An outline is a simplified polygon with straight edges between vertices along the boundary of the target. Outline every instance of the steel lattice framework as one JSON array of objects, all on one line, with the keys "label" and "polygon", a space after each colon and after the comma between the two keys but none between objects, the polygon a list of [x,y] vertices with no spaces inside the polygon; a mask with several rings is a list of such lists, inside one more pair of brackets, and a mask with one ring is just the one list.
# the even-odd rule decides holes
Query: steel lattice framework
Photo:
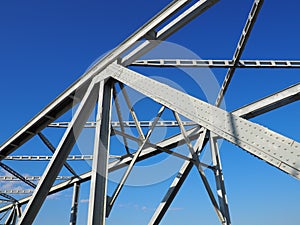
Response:
[{"label": "steel lattice framework", "polygon": [[[92,225],[104,224],[136,163],[163,153],[180,158],[183,163],[161,203],[158,206],[148,224],[159,224],[188,175],[193,167],[197,169],[220,223],[224,225],[231,225],[230,216],[217,140],[224,139],[262,160],[300,180],[300,143],[253,122],[249,119],[296,101],[300,99],[300,83],[292,86],[231,112],[224,111],[220,106],[236,68],[300,68],[300,60],[240,60],[242,54],[263,3],[263,0],[255,0],[253,4],[233,56],[231,60],[165,59],[155,59],[141,60],[140,58],[167,38],[218,2],[217,0],[203,0],[197,1],[179,0],[172,2],[148,22],[100,60],[85,73],[72,85],[4,143],[0,146],[0,166],[11,175],[0,176],[0,182],[21,181],[31,189],[15,190],[1,190],[1,203],[0,212],[5,214],[5,224],[14,224],[25,225],[32,224],[48,195],[73,187],[73,198],[70,225],[76,224],[80,184],[90,181],[90,192],[88,218],[87,224]],[[227,68],[227,72],[214,105],[184,93],[133,70],[134,66],[153,67],[216,67]],[[126,88],[137,91],[160,105],[159,111],[153,121],[139,121]],[[93,155],[69,155],[83,129],[93,129],[95,137]],[[48,163],[41,176],[24,176],[8,163],[12,161],[44,161]],[[38,137],[53,155],[15,155],[14,152],[35,137]],[[150,143],[150,136],[157,127],[177,127],[181,132],[156,143]],[[111,197],[107,194],[108,174],[124,167],[125,171]],[[65,131],[57,146],[53,145],[45,135],[43,130],[59,128]],[[112,154],[110,148],[113,135],[121,137],[125,150],[125,154]],[[79,174],[70,161],[81,161],[83,160],[92,161],[92,170]],[[124,121],[120,110],[119,95],[123,96],[133,121]],[[199,161],[206,143],[210,143],[212,166]],[[70,122],[61,122],[60,117],[73,108],[75,112]],[[214,174],[216,191],[211,185],[204,169],[208,169]],[[174,120],[165,121],[159,120],[166,110],[172,111]],[[178,152],[175,147],[185,144],[190,154]],[[119,121],[111,121],[112,107],[115,107]],[[90,114],[96,108],[96,121],[88,121]],[[130,135],[125,131],[129,128],[137,130],[137,136]],[[129,146],[128,141],[136,142],[138,147],[133,151]],[[69,176],[59,175],[63,167],[69,171]],[[27,194],[22,198],[15,198],[16,194]],[[20,209],[25,204],[25,211]],[[182,117],[188,119],[183,121]]]}]

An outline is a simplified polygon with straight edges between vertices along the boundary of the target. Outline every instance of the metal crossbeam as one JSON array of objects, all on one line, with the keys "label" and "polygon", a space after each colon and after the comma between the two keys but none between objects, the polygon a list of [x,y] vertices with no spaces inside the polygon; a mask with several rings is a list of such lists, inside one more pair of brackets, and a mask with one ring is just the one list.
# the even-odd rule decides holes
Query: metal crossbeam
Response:
[{"label": "metal crossbeam", "polygon": [[[0,182],[7,181],[20,181],[19,178],[17,178],[13,176],[0,176]],[[41,178],[41,176],[24,176],[24,178],[28,181],[33,181],[40,180]],[[57,175],[56,180],[68,180],[73,177],[71,176],[58,176]]]},{"label": "metal crossbeam", "polygon": [[[32,155],[24,155],[20,156],[8,156],[3,160],[7,160],[24,161],[47,161],[51,160],[53,156],[49,156],[39,155],[40,156]],[[93,158],[93,156],[91,155],[70,155],[69,157],[68,155],[67,161],[77,161],[88,160],[92,160]],[[112,156],[112,158],[115,158],[115,156]]]},{"label": "metal crossbeam", "polygon": [[35,191],[32,189],[24,189],[22,190],[0,190],[0,193],[3,194],[31,194]]},{"label": "metal crossbeam", "polygon": [[[177,127],[178,125],[177,121],[158,121],[156,125],[156,127]],[[65,128],[66,128],[69,126],[69,122],[56,122],[48,125],[48,127]],[[137,124],[141,127],[151,127],[153,121],[138,121]],[[136,125],[135,121],[123,121],[123,126],[126,127],[136,127]],[[95,128],[96,126],[96,122],[88,122],[85,124],[85,128]],[[193,126],[197,124],[191,121],[183,121],[184,126]],[[121,126],[120,122],[114,121],[111,122],[112,127],[116,128]]]},{"label": "metal crossbeam", "polygon": [[131,66],[154,67],[164,67],[166,68],[171,67],[204,68],[255,68],[259,69],[270,68],[293,69],[297,69],[300,68],[300,60],[239,60],[235,64],[233,60],[217,60],[185,59],[149,59],[147,60],[137,60],[132,63]]}]

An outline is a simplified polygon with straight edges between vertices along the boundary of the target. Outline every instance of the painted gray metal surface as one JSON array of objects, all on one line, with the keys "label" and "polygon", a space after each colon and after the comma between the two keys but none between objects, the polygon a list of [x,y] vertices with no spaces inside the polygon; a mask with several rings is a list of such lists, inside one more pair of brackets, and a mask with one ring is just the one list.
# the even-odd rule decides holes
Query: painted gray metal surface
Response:
[{"label": "painted gray metal surface", "polygon": [[101,81],[100,84],[98,99],[97,115],[96,120],[97,124],[95,132],[94,147],[92,170],[90,189],[89,203],[88,218],[87,225],[101,224],[105,224],[106,215],[107,209],[106,210],[107,196],[108,170],[108,164],[110,144],[110,138],[111,128],[110,124],[111,116],[112,94],[112,83],[108,81]]},{"label": "painted gray metal surface", "polygon": [[116,64],[112,64],[107,68],[115,79],[123,83],[136,90],[157,102],[177,112],[220,136],[221,137],[238,146],[261,159],[291,175],[300,179],[300,144],[293,140],[270,130],[262,126],[241,118],[198,99],[188,95],[166,85],[144,76],[138,73]]}]

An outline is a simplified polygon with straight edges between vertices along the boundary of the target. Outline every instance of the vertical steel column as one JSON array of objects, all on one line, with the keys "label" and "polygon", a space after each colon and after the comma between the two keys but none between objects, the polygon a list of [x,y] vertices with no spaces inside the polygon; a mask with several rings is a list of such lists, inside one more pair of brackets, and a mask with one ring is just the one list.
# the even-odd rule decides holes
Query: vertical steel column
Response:
[{"label": "vertical steel column", "polygon": [[217,193],[219,201],[220,209],[225,219],[224,223],[222,224],[227,225],[231,225],[230,215],[229,210],[227,198],[224,181],[221,162],[220,157],[216,136],[215,137],[213,133],[210,133],[210,140],[211,152],[213,164],[215,167],[215,171],[214,169],[216,183]]},{"label": "vertical steel column", "polygon": [[[122,134],[123,133],[125,133],[124,122],[123,123],[122,113],[118,98],[116,90],[116,89],[113,85],[113,97],[117,114],[117,115],[119,122]],[[123,137],[123,141],[125,149],[128,155],[130,155],[130,151],[129,149],[127,140],[125,136],[121,136]]]},{"label": "vertical steel column", "polygon": [[70,225],[76,225],[77,219],[78,203],[80,187],[80,184],[78,183],[74,183],[73,190],[72,206],[71,210],[70,221]]},{"label": "vertical steel column", "polygon": [[89,209],[88,216],[88,225],[105,225],[106,212],[107,200],[107,189],[108,167],[109,150],[110,142],[110,136],[111,128],[110,124],[111,116],[112,88],[112,84],[109,80],[105,83],[101,80],[100,85],[98,101],[98,108],[96,122],[95,138],[92,171],[91,181],[90,188]]},{"label": "vertical steel column", "polygon": [[51,187],[64,164],[79,135],[87,120],[95,105],[97,98],[97,93],[98,87],[93,80],[91,83],[70,123],[70,125],[65,132],[51,160],[48,165],[31,198],[26,207],[19,223],[19,225],[28,225],[32,224],[41,207],[47,196]]}]

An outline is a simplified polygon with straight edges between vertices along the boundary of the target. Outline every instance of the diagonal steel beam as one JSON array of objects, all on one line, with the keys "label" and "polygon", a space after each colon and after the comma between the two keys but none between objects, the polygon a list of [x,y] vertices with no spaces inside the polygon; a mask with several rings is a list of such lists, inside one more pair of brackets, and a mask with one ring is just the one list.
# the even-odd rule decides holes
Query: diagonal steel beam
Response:
[{"label": "diagonal steel beam", "polygon": [[[167,148],[159,146],[148,141],[145,146],[145,148],[150,147],[154,148],[162,152],[164,152],[170,155],[175,156],[182,159],[190,161],[191,160],[192,160],[191,158],[184,155],[178,153]],[[115,133],[121,136],[126,136],[127,138],[132,140],[140,144],[141,144],[140,141],[141,143],[140,139],[137,138],[132,136],[125,133],[119,132],[121,131],[114,130]],[[210,166],[203,163],[202,165],[208,167]]]},{"label": "diagonal steel beam", "polygon": [[219,201],[220,209],[225,219],[222,224],[227,225],[231,225],[231,221],[230,216],[228,202],[227,197],[224,180],[222,169],[221,160],[219,151],[218,147],[217,138],[211,132],[210,137],[210,142],[211,152],[213,164],[215,168],[214,172],[218,197]]},{"label": "diagonal steel beam", "polygon": [[15,218],[16,214],[15,210],[15,206],[14,205],[11,209],[11,210],[6,220],[5,221],[4,225],[11,225],[15,224]]},{"label": "diagonal steel beam", "polygon": [[97,99],[97,91],[99,86],[95,85],[94,79],[90,85],[77,110],[72,120],[69,128],[65,132],[55,152],[53,157],[45,170],[42,178],[39,182],[38,185],[25,209],[23,214],[20,220],[19,225],[25,225],[32,224],[38,212],[46,198],[52,185],[65,162],[74,144],[90,114],[92,111]]},{"label": "diagonal steel beam", "polygon": [[18,200],[11,196],[5,193],[0,192],[0,196],[1,196],[7,199],[12,202],[17,202]]},{"label": "diagonal steel beam", "polygon": [[215,106],[220,106],[221,103],[227,89],[235,71],[235,67],[238,63],[245,47],[248,39],[249,37],[258,15],[264,1],[262,0],[255,0],[252,6],[251,10],[249,14],[241,35],[232,60],[234,66],[228,69],[224,80],[216,100]]},{"label": "diagonal steel beam", "polygon": [[[194,161],[193,162],[195,165],[199,173],[207,192],[215,210],[218,217],[221,223],[224,224],[224,222],[230,220],[229,217],[229,213],[228,215],[224,213],[224,211],[221,206],[219,207],[215,198],[213,192],[211,188],[204,172],[201,165],[200,160],[199,160],[197,151],[192,145],[184,127],[179,116],[177,112],[173,112],[175,117],[178,122],[181,132],[187,145],[191,155]],[[204,137],[202,140],[203,140],[204,143]]]},{"label": "diagonal steel beam", "polygon": [[253,122],[246,120],[235,115],[177,90],[143,75],[116,64],[112,64],[107,68],[116,79],[157,102],[179,113],[185,117],[197,123],[223,138],[281,170],[299,179],[300,177],[300,143],[279,134]]},{"label": "diagonal steel beam", "polygon": [[292,86],[268,96],[259,100],[244,106],[238,109],[233,111],[232,113],[246,119],[249,119],[260,115],[278,108],[299,100],[300,100],[300,83],[299,83]]},{"label": "diagonal steel beam", "polygon": [[5,170],[22,181],[30,186],[34,188],[36,188],[36,184],[35,184],[28,180],[23,176],[19,173],[7,165],[1,162],[0,161],[0,166]]},{"label": "diagonal steel beam", "polygon": [[[53,154],[54,154],[56,150],[55,148],[42,132],[39,132],[38,135],[43,142]],[[74,169],[66,162],[65,161],[64,165],[70,173],[74,175],[74,176],[78,176]]]},{"label": "diagonal steel beam", "polygon": [[133,119],[136,127],[139,134],[140,139],[143,140],[145,139],[145,137],[138,119],[131,103],[127,92],[123,84],[119,82],[118,83],[119,85],[122,93],[123,95],[128,108]]}]

